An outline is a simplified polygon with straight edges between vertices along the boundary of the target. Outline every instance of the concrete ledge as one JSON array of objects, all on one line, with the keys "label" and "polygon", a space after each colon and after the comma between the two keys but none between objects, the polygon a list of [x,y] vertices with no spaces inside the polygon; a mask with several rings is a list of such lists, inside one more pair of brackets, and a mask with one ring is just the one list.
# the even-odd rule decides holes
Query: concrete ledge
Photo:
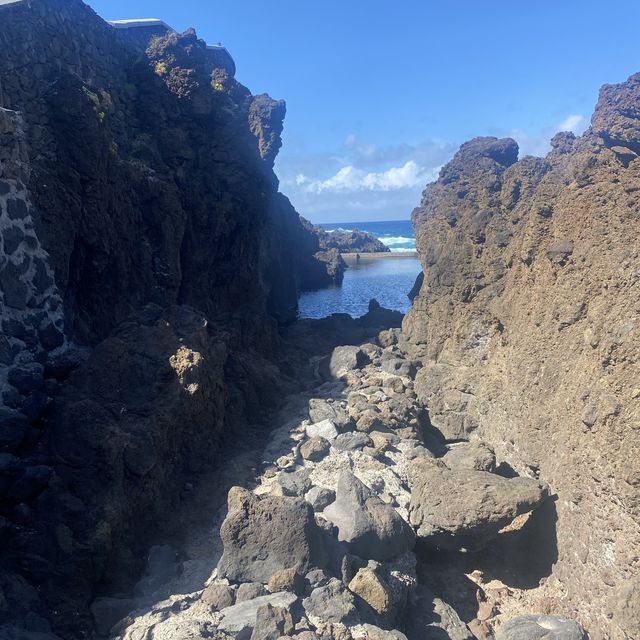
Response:
[{"label": "concrete ledge", "polygon": [[[142,19],[132,19],[108,21],[108,24],[117,29],[125,29],[151,27],[159,27],[167,29],[169,31],[174,31],[174,29],[160,19],[154,18],[146,18]],[[23,0],[16,0],[19,1]]]}]

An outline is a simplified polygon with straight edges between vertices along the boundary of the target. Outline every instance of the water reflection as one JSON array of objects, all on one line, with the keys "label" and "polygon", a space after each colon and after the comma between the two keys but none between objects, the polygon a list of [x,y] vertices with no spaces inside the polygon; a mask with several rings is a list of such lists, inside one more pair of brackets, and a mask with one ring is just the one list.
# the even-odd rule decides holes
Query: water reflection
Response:
[{"label": "water reflection", "polygon": [[346,272],[341,286],[305,293],[301,297],[299,303],[300,316],[304,318],[320,318],[335,313],[347,313],[356,318],[367,312],[369,299],[374,298],[384,307],[406,313],[410,307],[410,302],[407,296],[412,287],[421,269],[418,257],[394,256],[387,254],[383,257],[362,256],[359,262],[348,260],[350,267]]}]

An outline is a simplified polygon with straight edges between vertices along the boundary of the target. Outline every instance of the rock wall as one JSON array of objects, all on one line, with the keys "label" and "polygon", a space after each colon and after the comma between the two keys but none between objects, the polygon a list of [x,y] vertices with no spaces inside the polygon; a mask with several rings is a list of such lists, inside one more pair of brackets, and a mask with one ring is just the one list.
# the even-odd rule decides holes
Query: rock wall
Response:
[{"label": "rock wall", "polygon": [[482,438],[494,445],[499,460],[524,475],[543,479],[557,496],[557,549],[538,551],[558,556],[551,575],[522,595],[523,608],[564,612],[584,623],[593,640],[638,638],[640,523],[640,392],[638,382],[640,286],[639,259],[640,163],[637,158],[640,129],[640,76],[632,76],[625,84],[603,87],[590,129],[579,139],[569,133],[556,134],[548,157],[517,159],[518,147],[511,139],[479,138],[465,144],[426,191],[413,216],[425,279],[402,328],[413,354],[421,357],[425,365],[416,378],[416,392],[429,406],[432,421],[451,441]]},{"label": "rock wall", "polygon": [[151,33],[147,42],[108,25],[79,0],[28,0],[0,7],[0,231],[2,239],[0,262],[0,394],[0,623],[17,618],[27,631],[48,631],[50,622],[63,638],[85,637],[91,627],[88,609],[95,586],[117,572],[136,573],[147,535],[183,496],[185,478],[213,462],[222,438],[236,438],[248,421],[260,422],[281,397],[281,385],[292,384],[272,362],[278,343],[277,325],[296,319],[297,298],[308,269],[324,284],[335,277],[313,257],[319,248],[317,238],[302,226],[297,212],[279,191],[272,165],[279,146],[285,107],[265,96],[255,97],[233,78],[233,69],[191,31]]}]

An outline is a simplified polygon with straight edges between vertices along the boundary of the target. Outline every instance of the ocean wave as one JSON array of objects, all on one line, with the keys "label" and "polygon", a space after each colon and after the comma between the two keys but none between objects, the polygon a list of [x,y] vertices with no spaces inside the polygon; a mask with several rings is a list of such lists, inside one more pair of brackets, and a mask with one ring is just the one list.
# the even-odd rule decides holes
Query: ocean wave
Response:
[{"label": "ocean wave", "polygon": [[400,236],[396,236],[386,237],[382,236],[378,238],[386,245],[390,247],[397,245],[404,244],[415,244],[415,238],[411,237]]}]

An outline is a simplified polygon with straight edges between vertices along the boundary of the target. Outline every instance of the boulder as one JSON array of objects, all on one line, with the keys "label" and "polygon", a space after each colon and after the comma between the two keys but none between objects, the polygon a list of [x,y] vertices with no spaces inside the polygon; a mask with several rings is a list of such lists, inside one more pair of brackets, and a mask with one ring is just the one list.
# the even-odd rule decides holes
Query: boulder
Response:
[{"label": "boulder", "polygon": [[239,584],[236,594],[236,602],[242,602],[254,599],[268,594],[267,590],[262,583],[254,582]]},{"label": "boulder", "polygon": [[332,578],[327,585],[314,589],[308,597],[304,599],[302,603],[306,613],[313,622],[314,618],[325,623],[338,623],[349,625],[358,623],[358,614],[353,594],[336,578]]},{"label": "boulder", "polygon": [[234,591],[229,585],[217,583],[212,583],[205,588],[201,597],[202,602],[208,605],[217,611],[219,611],[233,605],[235,601],[235,595]]},{"label": "boulder", "polygon": [[313,398],[309,400],[309,418],[312,423],[322,422],[324,420],[330,420],[339,426],[345,426],[350,420],[347,410],[337,403],[330,403],[323,399]]},{"label": "boulder", "polygon": [[223,610],[221,620],[218,626],[219,631],[234,635],[241,640],[249,638],[255,626],[258,612],[260,608],[266,605],[287,609],[297,601],[297,597],[294,593],[280,592],[279,593],[271,594],[238,603]]},{"label": "boulder", "polygon": [[359,369],[368,363],[368,358],[361,348],[356,346],[341,346],[335,348],[331,355],[329,363],[329,369],[330,375],[334,378],[340,378],[352,371]]},{"label": "boulder", "polygon": [[495,454],[492,448],[486,443],[480,441],[464,442],[449,446],[449,451],[443,456],[442,461],[451,469],[465,469],[490,472],[494,471],[496,464]]},{"label": "boulder", "polygon": [[314,436],[300,446],[300,455],[306,460],[317,462],[327,455],[331,446],[328,440],[320,436]]},{"label": "boulder", "polygon": [[349,590],[356,594],[361,598],[378,613],[382,615],[388,615],[392,608],[392,595],[389,588],[385,583],[373,569],[369,567],[360,568],[349,584]]},{"label": "boulder", "polygon": [[525,615],[510,620],[502,625],[496,633],[496,640],[585,640],[586,634],[582,626],[575,621],[560,616],[550,615]]},{"label": "boulder", "polygon": [[411,550],[416,542],[413,530],[390,505],[386,504],[349,471],[343,471],[339,476],[335,502],[325,509],[324,514],[339,530],[339,540],[347,543],[351,552],[363,558],[385,561]]},{"label": "boulder", "polygon": [[381,367],[382,371],[404,377],[413,379],[415,376],[420,364],[418,361],[408,360],[397,358],[383,360]]},{"label": "boulder", "polygon": [[339,435],[331,444],[331,446],[340,451],[353,451],[360,450],[367,446],[372,446],[373,442],[369,436],[365,433],[359,432],[352,432]]},{"label": "boulder", "polygon": [[287,591],[300,595],[303,591],[305,587],[305,578],[294,569],[283,569],[272,575],[267,584],[268,590],[272,593]]},{"label": "boulder", "polygon": [[30,427],[28,418],[22,413],[2,407],[0,407],[0,452],[14,451],[20,444],[24,438]]},{"label": "boulder", "polygon": [[365,634],[366,640],[407,640],[407,637],[401,632],[394,629],[389,631],[370,624],[364,623],[362,627]]},{"label": "boulder", "polygon": [[508,479],[486,472],[463,469],[452,471],[440,463],[427,458],[421,457],[414,460],[409,473],[411,496],[409,508],[410,523],[417,528],[417,536],[437,546],[451,550],[479,550],[503,528],[514,520],[517,516],[535,510],[548,496],[548,489],[536,480],[525,478]]},{"label": "boulder", "polygon": [[257,611],[255,623],[251,637],[251,640],[276,640],[282,636],[291,634],[294,630],[294,623],[290,612],[285,607],[275,607],[268,603],[259,607]]},{"label": "boulder", "polygon": [[273,574],[282,569],[293,568],[304,575],[313,568],[322,568],[326,565],[327,557],[321,531],[315,522],[312,507],[302,499],[272,496],[259,497],[239,487],[233,487],[228,494],[228,513],[220,530],[224,551],[218,565],[218,575],[236,582],[255,581],[266,583]]},{"label": "boulder", "polygon": [[309,438],[320,437],[330,441],[336,438],[338,434],[337,428],[332,421],[327,419],[318,423],[307,425],[306,429],[306,434]]},{"label": "boulder", "polygon": [[278,477],[278,483],[284,496],[302,496],[312,487],[312,483],[310,479],[308,470],[304,469],[292,470],[294,471],[286,470],[282,471]]},{"label": "boulder", "polygon": [[45,367],[38,363],[31,363],[15,367],[11,369],[8,375],[8,382],[17,389],[19,393],[26,394],[35,389],[41,389],[44,384],[43,372]]},{"label": "boulder", "polygon": [[335,492],[330,489],[318,486],[314,486],[306,494],[305,498],[313,508],[314,512],[322,511],[335,500]]}]

